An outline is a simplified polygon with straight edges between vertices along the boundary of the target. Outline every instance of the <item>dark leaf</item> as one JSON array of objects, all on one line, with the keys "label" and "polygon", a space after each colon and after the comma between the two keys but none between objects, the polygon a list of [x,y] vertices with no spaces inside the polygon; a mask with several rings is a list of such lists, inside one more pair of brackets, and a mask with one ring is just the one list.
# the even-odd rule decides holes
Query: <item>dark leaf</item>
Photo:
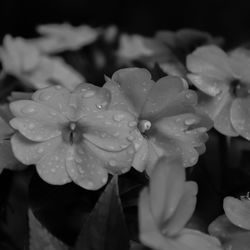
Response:
[{"label": "dark leaf", "polygon": [[117,181],[117,176],[114,176],[99,199],[96,205],[88,219],[84,224],[76,244],[75,250],[129,250],[129,240],[128,233],[119,196],[119,193]]},{"label": "dark leaf", "polygon": [[45,182],[35,173],[31,181],[29,189],[30,206],[35,216],[47,230],[59,239],[68,245],[72,245],[74,244],[81,229],[82,224],[86,217],[92,210],[102,190],[94,191],[88,191],[72,183],[61,186],[51,185]]}]

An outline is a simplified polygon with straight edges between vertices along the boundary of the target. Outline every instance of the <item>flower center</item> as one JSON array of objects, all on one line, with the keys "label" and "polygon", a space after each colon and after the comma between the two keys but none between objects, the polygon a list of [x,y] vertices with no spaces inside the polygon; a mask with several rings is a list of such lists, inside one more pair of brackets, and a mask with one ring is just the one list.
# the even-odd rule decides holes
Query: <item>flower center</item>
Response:
[{"label": "flower center", "polygon": [[145,135],[145,134],[151,127],[151,122],[147,120],[141,120],[140,122],[139,120],[138,127],[139,131],[143,134]]},{"label": "flower center", "polygon": [[72,144],[70,145],[80,143],[82,140],[82,135],[83,131],[82,127],[78,125],[78,124],[74,122],[70,122],[70,123],[66,125],[63,129],[63,133],[62,134],[63,140],[67,143]]},{"label": "flower center", "polygon": [[250,89],[248,85],[240,80],[241,79],[235,79],[233,80],[232,80],[230,84],[231,90],[232,95],[235,97],[245,98],[249,96],[250,92]]}]

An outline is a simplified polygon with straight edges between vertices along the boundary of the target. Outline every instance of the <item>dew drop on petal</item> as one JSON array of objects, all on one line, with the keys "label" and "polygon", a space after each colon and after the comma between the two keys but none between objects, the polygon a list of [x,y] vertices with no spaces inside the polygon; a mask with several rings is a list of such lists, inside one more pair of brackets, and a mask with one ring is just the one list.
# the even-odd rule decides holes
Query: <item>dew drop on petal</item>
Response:
[{"label": "dew drop on petal", "polygon": [[121,121],[125,118],[124,114],[115,114],[113,117],[114,121],[120,122]]},{"label": "dew drop on petal", "polygon": [[90,90],[91,91],[87,91],[87,92],[83,94],[83,97],[87,98],[91,97],[95,95],[95,92]]},{"label": "dew drop on petal", "polygon": [[187,126],[195,124],[197,120],[193,118],[194,119],[190,118],[192,119],[188,119],[184,121],[185,125],[187,125]]},{"label": "dew drop on petal", "polygon": [[34,129],[35,128],[35,124],[34,123],[30,123],[28,126],[29,129]]},{"label": "dew drop on petal", "polygon": [[62,86],[58,85],[57,85],[54,87],[58,90],[62,89]]},{"label": "dew drop on petal", "polygon": [[31,105],[27,105],[29,106],[26,106],[22,108],[22,112],[25,114],[34,114],[36,111],[35,107]]},{"label": "dew drop on petal", "polygon": [[117,166],[117,162],[114,160],[110,160],[109,163],[109,165],[113,167]]},{"label": "dew drop on petal", "polygon": [[38,153],[43,153],[44,152],[44,148],[43,147],[39,147],[38,149]]},{"label": "dew drop on petal", "polygon": [[135,139],[134,136],[130,135],[127,137],[128,142],[129,141],[133,141]]},{"label": "dew drop on petal", "polygon": [[132,128],[136,126],[137,126],[137,122],[135,121],[130,121],[128,124],[128,126]]}]

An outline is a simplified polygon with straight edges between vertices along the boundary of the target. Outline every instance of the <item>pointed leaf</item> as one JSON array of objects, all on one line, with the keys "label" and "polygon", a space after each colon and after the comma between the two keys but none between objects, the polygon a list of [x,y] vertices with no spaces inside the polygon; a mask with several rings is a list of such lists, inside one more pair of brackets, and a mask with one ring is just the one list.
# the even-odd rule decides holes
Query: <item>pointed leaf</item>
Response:
[{"label": "pointed leaf", "polygon": [[120,199],[119,197],[117,181],[117,176],[115,176],[108,185],[96,204],[96,205],[91,214],[86,222],[83,226],[74,250],[129,250],[129,239],[127,230],[124,218]]},{"label": "pointed leaf", "polygon": [[69,248],[68,247],[51,234],[47,231],[47,229],[42,226],[40,222],[36,219],[31,210],[30,209],[28,213],[29,217],[29,227],[30,233],[29,246],[29,250],[39,250],[43,249],[58,250],[66,250]]}]

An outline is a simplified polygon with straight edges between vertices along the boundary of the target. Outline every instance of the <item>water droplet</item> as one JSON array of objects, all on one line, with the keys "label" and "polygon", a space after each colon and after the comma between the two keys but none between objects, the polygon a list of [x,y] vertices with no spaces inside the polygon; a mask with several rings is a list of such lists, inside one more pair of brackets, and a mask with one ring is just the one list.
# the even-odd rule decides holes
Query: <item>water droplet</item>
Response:
[{"label": "water droplet", "polygon": [[24,106],[26,107],[22,108],[22,112],[26,114],[32,114],[36,112],[36,110],[34,106],[30,105],[27,105],[29,106]]},{"label": "water droplet", "polygon": [[98,104],[96,105],[97,109],[102,109],[103,108],[102,105]]},{"label": "water droplet", "polygon": [[110,160],[109,163],[110,166],[115,167],[117,164],[116,160]]},{"label": "water droplet", "polygon": [[197,121],[195,118],[191,118],[189,119],[188,119],[184,121],[185,125],[187,125],[187,126],[195,124]]},{"label": "water droplet", "polygon": [[114,121],[120,122],[121,121],[125,118],[124,114],[115,114],[113,117]]},{"label": "water droplet", "polygon": [[55,168],[51,168],[51,172],[54,173],[56,172],[56,169]]},{"label": "water droplet", "polygon": [[81,162],[82,164],[82,159],[77,157],[76,159],[75,157],[75,162],[80,164]]},{"label": "water droplet", "polygon": [[86,183],[88,188],[92,188],[94,185],[92,181],[89,181]]},{"label": "water droplet", "polygon": [[84,176],[85,170],[80,167],[79,168],[79,172],[82,176],[83,174]]},{"label": "water droplet", "polygon": [[38,153],[43,153],[44,152],[44,148],[43,147],[39,147],[38,149]]},{"label": "water droplet", "polygon": [[47,92],[43,93],[42,92],[39,96],[39,99],[42,101],[48,101],[51,97],[51,95]]},{"label": "water droplet", "polygon": [[124,173],[128,172],[129,168],[123,168],[122,167],[121,172]]},{"label": "water droplet", "polygon": [[130,121],[128,124],[128,126],[132,128],[133,127],[137,126],[137,122],[135,121]]},{"label": "water droplet", "polygon": [[207,128],[203,127],[199,127],[201,128],[197,128],[197,131],[201,133],[203,133],[207,132]]},{"label": "water droplet", "polygon": [[100,137],[101,135],[101,138],[106,138],[107,136],[107,134],[105,133],[101,133]]},{"label": "water droplet", "polygon": [[134,146],[136,151],[138,151],[139,147],[140,149],[140,144],[136,142],[135,141]]},{"label": "water droplet", "polygon": [[143,133],[147,131],[151,128],[151,122],[147,120],[142,120],[139,122],[138,129],[139,129],[141,133]]},{"label": "water droplet", "polygon": [[54,87],[58,90],[62,89],[62,86],[58,85],[57,85]]},{"label": "water droplet", "polygon": [[132,141],[135,139],[134,136],[130,135],[127,137],[127,140]]},{"label": "water droplet", "polygon": [[84,93],[83,97],[87,98],[91,97],[95,95],[95,92],[93,91],[86,91],[88,92]]},{"label": "water droplet", "polygon": [[30,123],[28,126],[29,129],[34,129],[35,128],[35,124],[34,123]]},{"label": "water droplet", "polygon": [[102,179],[102,183],[105,184],[107,181],[107,177],[103,177]]}]

